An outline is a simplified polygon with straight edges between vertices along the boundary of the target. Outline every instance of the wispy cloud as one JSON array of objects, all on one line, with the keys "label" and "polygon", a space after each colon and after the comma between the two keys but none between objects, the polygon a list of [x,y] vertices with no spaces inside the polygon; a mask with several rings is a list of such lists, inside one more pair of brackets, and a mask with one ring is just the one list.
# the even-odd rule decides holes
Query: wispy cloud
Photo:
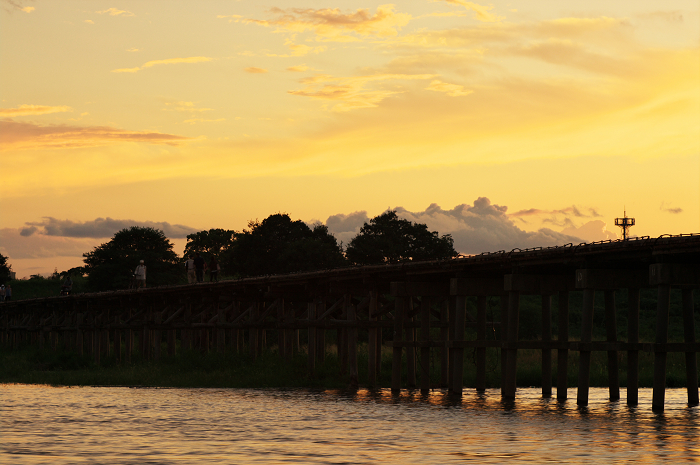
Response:
[{"label": "wispy cloud", "polygon": [[143,69],[159,65],[177,64],[188,63],[195,63],[208,62],[214,59],[210,57],[198,57],[174,58],[168,59],[148,61],[139,67],[129,68],[124,68],[112,70],[112,72],[119,73],[134,73],[139,71]]},{"label": "wispy cloud", "polygon": [[88,20],[84,20],[83,22],[89,24],[93,24],[94,26],[95,22],[93,20],[87,19]]},{"label": "wispy cloud", "polygon": [[435,78],[433,74],[410,75],[396,74],[380,74],[376,75],[349,77],[335,77],[328,75],[317,75],[299,81],[307,86],[301,90],[288,91],[289,94],[339,102],[332,109],[336,111],[346,111],[355,109],[376,107],[381,101],[392,95],[404,92],[396,87],[390,88],[384,88],[366,89],[371,86],[380,87],[380,84],[387,81],[416,80],[423,80]]},{"label": "wispy cloud", "polygon": [[672,208],[669,203],[665,202],[662,202],[660,206],[660,210],[663,211],[673,214],[679,214],[683,212],[683,209],[679,207]]},{"label": "wispy cloud", "polygon": [[214,122],[221,122],[226,121],[226,118],[211,119],[193,118],[194,119],[190,119],[184,120],[184,123],[193,124],[205,123]]},{"label": "wispy cloud", "polygon": [[428,90],[445,93],[450,96],[455,97],[468,95],[474,92],[473,90],[465,90],[463,85],[451,84],[443,82],[439,80],[433,80],[430,84],[426,89]]},{"label": "wispy cloud", "polygon": [[35,105],[25,104],[15,108],[0,108],[0,117],[14,117],[21,116],[40,115],[64,112],[71,112],[72,108],[68,106],[57,106]]},{"label": "wispy cloud", "polygon": [[9,12],[18,11],[22,11],[26,13],[30,13],[36,9],[31,6],[24,6],[26,2],[25,0],[2,0],[3,9]]},{"label": "wispy cloud", "polygon": [[111,16],[135,16],[135,14],[129,11],[124,10],[120,10],[116,8],[111,8],[104,10],[95,12],[98,14],[107,14]]},{"label": "wispy cloud", "polygon": [[296,72],[303,72],[308,70],[309,68],[306,64],[302,64],[302,65],[293,66],[286,68],[287,71]]},{"label": "wispy cloud", "polygon": [[182,101],[176,102],[165,102],[166,107],[163,111],[168,111],[191,112],[195,113],[202,112],[213,111],[212,108],[197,108],[194,102]]},{"label": "wispy cloud", "polygon": [[269,27],[274,27],[278,30],[296,33],[310,31],[316,34],[317,40],[338,41],[344,42],[357,40],[356,36],[371,36],[384,37],[397,35],[399,30],[409,22],[412,18],[410,14],[394,12],[394,5],[380,5],[373,15],[369,9],[358,9],[353,12],[342,12],[339,8],[307,9],[297,8],[283,9],[275,7],[268,10],[276,17],[269,20],[246,19],[242,22]]},{"label": "wispy cloud", "polygon": [[263,68],[255,67],[247,67],[246,69],[245,67],[245,72],[253,74],[263,74],[268,72],[268,70]]},{"label": "wispy cloud", "polygon": [[493,6],[485,6],[481,5],[471,2],[463,0],[432,0],[435,1],[443,1],[447,3],[462,6],[468,10],[472,11],[475,19],[482,22],[496,22],[501,21],[505,17],[497,16],[490,12],[493,8]]},{"label": "wispy cloud", "polygon": [[0,150],[19,149],[91,147],[124,142],[134,142],[161,145],[178,145],[193,139],[184,136],[148,131],[130,131],[122,129],[104,126],[97,126],[87,127],[63,125],[40,125],[32,123],[23,123],[12,121],[0,121]]}]

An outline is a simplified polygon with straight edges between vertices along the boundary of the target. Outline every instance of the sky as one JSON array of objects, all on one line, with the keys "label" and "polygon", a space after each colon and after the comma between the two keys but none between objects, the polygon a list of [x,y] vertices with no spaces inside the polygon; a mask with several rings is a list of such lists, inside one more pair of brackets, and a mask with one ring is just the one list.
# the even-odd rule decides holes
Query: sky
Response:
[{"label": "sky", "polygon": [[636,220],[632,235],[700,233],[700,6],[696,0],[563,2],[554,0],[473,2],[462,0],[411,0],[392,3],[344,0],[210,0],[204,1],[0,0],[0,250],[19,277],[82,265],[82,256],[126,226],[139,225],[161,228],[182,255],[187,234],[213,228],[244,230],[250,221],[281,212],[310,223],[321,222],[346,245],[366,221],[388,209],[454,238],[457,251],[466,254],[619,238],[614,220],[625,213]]}]

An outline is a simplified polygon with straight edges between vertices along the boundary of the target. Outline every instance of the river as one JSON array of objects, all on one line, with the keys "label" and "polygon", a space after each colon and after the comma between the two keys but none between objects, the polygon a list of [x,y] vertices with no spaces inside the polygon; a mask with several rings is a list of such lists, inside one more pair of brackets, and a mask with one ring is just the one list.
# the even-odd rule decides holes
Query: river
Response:
[{"label": "river", "polygon": [[539,388],[519,389],[516,402],[502,402],[499,389],[479,394],[467,389],[460,402],[437,390],[428,395],[406,390],[396,397],[388,390],[331,391],[263,389],[168,389],[113,387],[56,387],[21,385],[0,385],[0,463],[5,464],[212,464],[381,464],[524,463],[677,463],[700,462],[700,408],[687,406],[685,389],[669,389],[666,395],[666,410],[662,413],[651,412],[651,390],[640,389],[640,406],[633,408],[607,400],[607,389],[591,389],[590,404],[585,408],[576,407],[576,389],[570,389],[568,402],[540,398]]}]

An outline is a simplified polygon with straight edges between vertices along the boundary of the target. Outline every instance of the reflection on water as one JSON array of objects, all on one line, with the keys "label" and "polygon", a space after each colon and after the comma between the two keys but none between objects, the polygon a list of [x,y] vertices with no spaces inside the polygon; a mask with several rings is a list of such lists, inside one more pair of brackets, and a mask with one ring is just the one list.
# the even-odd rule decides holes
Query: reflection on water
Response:
[{"label": "reflection on water", "polygon": [[332,464],[377,463],[531,463],[554,462],[576,463],[665,462],[672,463],[700,461],[700,408],[687,406],[685,389],[667,390],[665,412],[651,412],[651,390],[640,390],[640,407],[630,408],[622,402],[608,402],[606,389],[592,389],[589,406],[581,409],[575,404],[576,391],[572,389],[566,402],[540,398],[538,389],[519,389],[517,401],[502,403],[499,390],[489,390],[480,395],[468,390],[460,400],[436,390],[427,396],[411,390],[394,396],[389,390],[330,391],[286,390],[78,388],[14,385],[0,385],[0,463],[34,464],[103,463],[227,463],[325,463]]}]

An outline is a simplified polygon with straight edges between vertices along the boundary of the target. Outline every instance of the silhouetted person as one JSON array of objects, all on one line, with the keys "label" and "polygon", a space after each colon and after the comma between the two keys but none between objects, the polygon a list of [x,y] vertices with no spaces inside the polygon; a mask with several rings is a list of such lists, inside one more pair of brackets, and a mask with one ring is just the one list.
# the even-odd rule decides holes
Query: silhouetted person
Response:
[{"label": "silhouetted person", "polygon": [[213,256],[212,255],[209,265],[210,278],[210,282],[218,282],[218,273],[220,269],[220,267],[215,257]]},{"label": "silhouetted person", "polygon": [[197,282],[203,282],[203,277],[204,271],[206,264],[203,258],[202,258],[198,252],[195,255],[194,262]]},{"label": "silhouetted person", "polygon": [[12,294],[12,289],[10,285],[8,284],[5,289],[5,301],[7,301],[11,300]]},{"label": "silhouetted person", "polygon": [[191,254],[188,259],[185,263],[186,265],[186,270],[187,274],[188,284],[190,284],[194,283],[196,279],[195,268],[195,262],[192,258]]},{"label": "silhouetted person", "polygon": [[73,284],[72,279],[68,276],[67,276],[61,288],[61,290],[60,294],[63,295],[68,295],[71,293]]},{"label": "silhouetted person", "polygon": [[144,264],[144,260],[140,260],[139,264],[136,268],[134,273],[134,277],[136,280],[137,288],[146,287],[146,267]]}]

